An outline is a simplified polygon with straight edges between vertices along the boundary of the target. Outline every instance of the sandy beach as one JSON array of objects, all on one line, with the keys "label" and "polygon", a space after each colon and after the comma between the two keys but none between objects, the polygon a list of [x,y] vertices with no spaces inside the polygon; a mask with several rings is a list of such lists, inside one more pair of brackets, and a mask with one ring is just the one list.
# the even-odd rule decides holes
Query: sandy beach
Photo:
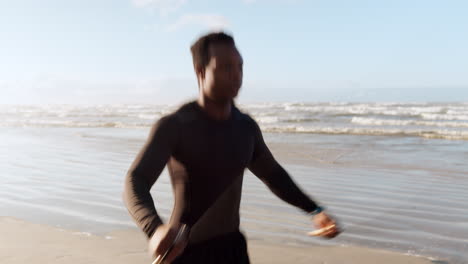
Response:
[{"label": "sandy beach", "polygon": [[[127,263],[151,263],[146,251],[146,242],[144,236],[136,230],[115,231],[103,236],[99,236],[81,232],[56,228],[45,225],[35,224],[9,217],[0,217],[0,262],[12,264],[35,263],[72,263],[76,264],[83,263],[110,263],[114,264]],[[420,257],[410,256],[384,251],[356,247],[316,246],[301,247],[275,244],[269,244],[249,239],[248,244],[251,261],[256,264],[269,263],[300,263],[354,264],[376,263],[385,264],[402,263],[409,264],[440,263]]]},{"label": "sandy beach", "polygon": [[[311,220],[295,208],[280,200],[252,172],[245,171],[240,211],[241,227],[248,239],[253,263],[354,263],[373,263],[403,258],[392,263],[409,263],[431,259],[436,263],[466,264],[468,257],[468,216],[466,208],[468,180],[468,141],[408,136],[404,133],[383,135],[329,134],[297,132],[285,132],[291,127],[302,127],[322,124],[313,120],[333,121],[334,126],[355,126],[354,119],[357,105],[297,105],[249,106],[265,128],[264,138],[277,159],[304,191],[326,207],[332,215],[337,217],[345,230],[341,235],[331,240],[318,239],[304,235],[312,228]],[[171,109],[152,106],[75,106],[39,107],[21,106],[6,109],[3,114],[9,117],[0,123],[0,165],[2,172],[0,179],[0,216],[11,217],[3,219],[0,226],[1,252],[0,263],[26,263],[36,259],[36,263],[148,263],[145,241],[135,226],[122,202],[123,179],[132,161],[147,137],[148,127],[158,115]],[[163,172],[151,191],[158,211],[163,219],[169,219],[173,205],[172,187],[167,172]],[[369,118],[383,111],[382,118],[394,118],[385,114],[398,112],[404,117],[416,109],[429,116],[439,106],[389,105],[368,105]],[[442,117],[450,119],[456,116],[441,113]],[[453,111],[466,106],[450,106]],[[410,131],[413,127],[409,126],[402,129]]]}]

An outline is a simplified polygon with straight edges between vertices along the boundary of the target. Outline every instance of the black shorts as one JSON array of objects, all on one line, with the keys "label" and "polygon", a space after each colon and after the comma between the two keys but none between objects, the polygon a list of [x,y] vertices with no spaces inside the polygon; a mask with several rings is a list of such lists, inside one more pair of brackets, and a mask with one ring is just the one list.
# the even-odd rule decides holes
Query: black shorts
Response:
[{"label": "black shorts", "polygon": [[244,235],[240,231],[236,231],[209,239],[205,241],[187,246],[182,255],[178,256],[173,262],[173,264],[196,264],[200,263],[213,264],[250,264],[247,248],[247,243]]}]

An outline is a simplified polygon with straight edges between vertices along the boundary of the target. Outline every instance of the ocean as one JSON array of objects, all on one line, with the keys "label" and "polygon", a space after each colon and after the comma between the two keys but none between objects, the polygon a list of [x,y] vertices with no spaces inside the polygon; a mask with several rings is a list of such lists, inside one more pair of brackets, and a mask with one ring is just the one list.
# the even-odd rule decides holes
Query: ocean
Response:
[{"label": "ocean", "polygon": [[[241,210],[241,225],[249,238],[273,242],[306,245],[355,245],[390,250],[412,255],[419,255],[454,263],[468,263],[468,162],[468,103],[288,103],[237,104],[239,108],[248,113],[260,124],[266,141],[275,156],[304,191],[327,208],[342,224],[344,232],[336,239],[326,240],[305,236],[312,228],[312,222],[298,210],[275,197],[262,182],[247,170],[245,174]],[[122,203],[123,178],[147,136],[151,125],[160,117],[176,109],[178,105],[0,105],[0,166],[3,170],[0,179],[0,211],[2,215],[79,231],[100,234],[135,227]],[[164,170],[152,190],[158,212],[166,219],[170,216],[173,200],[169,177]]]},{"label": "ocean", "polygon": [[[415,136],[427,138],[455,139],[468,140],[468,103],[264,103],[258,104],[238,105],[243,109],[252,114],[260,124],[264,132],[295,133],[367,135],[405,136]],[[28,127],[101,127],[128,128],[143,128],[151,126],[155,119],[175,109],[176,106],[136,105],[126,105],[0,105],[1,126]]]}]

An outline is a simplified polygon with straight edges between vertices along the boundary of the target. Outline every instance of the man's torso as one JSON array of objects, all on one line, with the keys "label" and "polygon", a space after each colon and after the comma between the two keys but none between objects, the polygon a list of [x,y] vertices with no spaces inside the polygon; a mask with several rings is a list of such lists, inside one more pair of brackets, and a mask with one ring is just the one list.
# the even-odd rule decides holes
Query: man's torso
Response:
[{"label": "man's torso", "polygon": [[172,180],[176,199],[173,217],[178,221],[188,223],[191,228],[190,243],[196,243],[220,235],[237,230],[239,226],[239,211],[243,174],[252,157],[254,149],[254,130],[251,118],[233,107],[230,118],[224,121],[217,121],[209,118],[194,101],[184,105],[178,110],[172,114],[171,118],[177,119],[177,143],[168,165]]}]

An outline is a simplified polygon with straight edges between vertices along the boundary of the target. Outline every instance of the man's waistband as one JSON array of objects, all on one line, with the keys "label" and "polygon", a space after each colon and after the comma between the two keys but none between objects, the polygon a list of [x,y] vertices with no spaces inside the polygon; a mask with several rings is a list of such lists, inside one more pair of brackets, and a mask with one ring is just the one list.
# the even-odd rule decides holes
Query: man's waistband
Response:
[{"label": "man's waistband", "polygon": [[194,243],[187,246],[186,250],[199,250],[203,248],[218,248],[229,247],[233,246],[236,247],[242,245],[242,246],[246,243],[246,239],[244,234],[240,230],[236,230],[231,232],[216,236],[212,238],[199,242]]}]

